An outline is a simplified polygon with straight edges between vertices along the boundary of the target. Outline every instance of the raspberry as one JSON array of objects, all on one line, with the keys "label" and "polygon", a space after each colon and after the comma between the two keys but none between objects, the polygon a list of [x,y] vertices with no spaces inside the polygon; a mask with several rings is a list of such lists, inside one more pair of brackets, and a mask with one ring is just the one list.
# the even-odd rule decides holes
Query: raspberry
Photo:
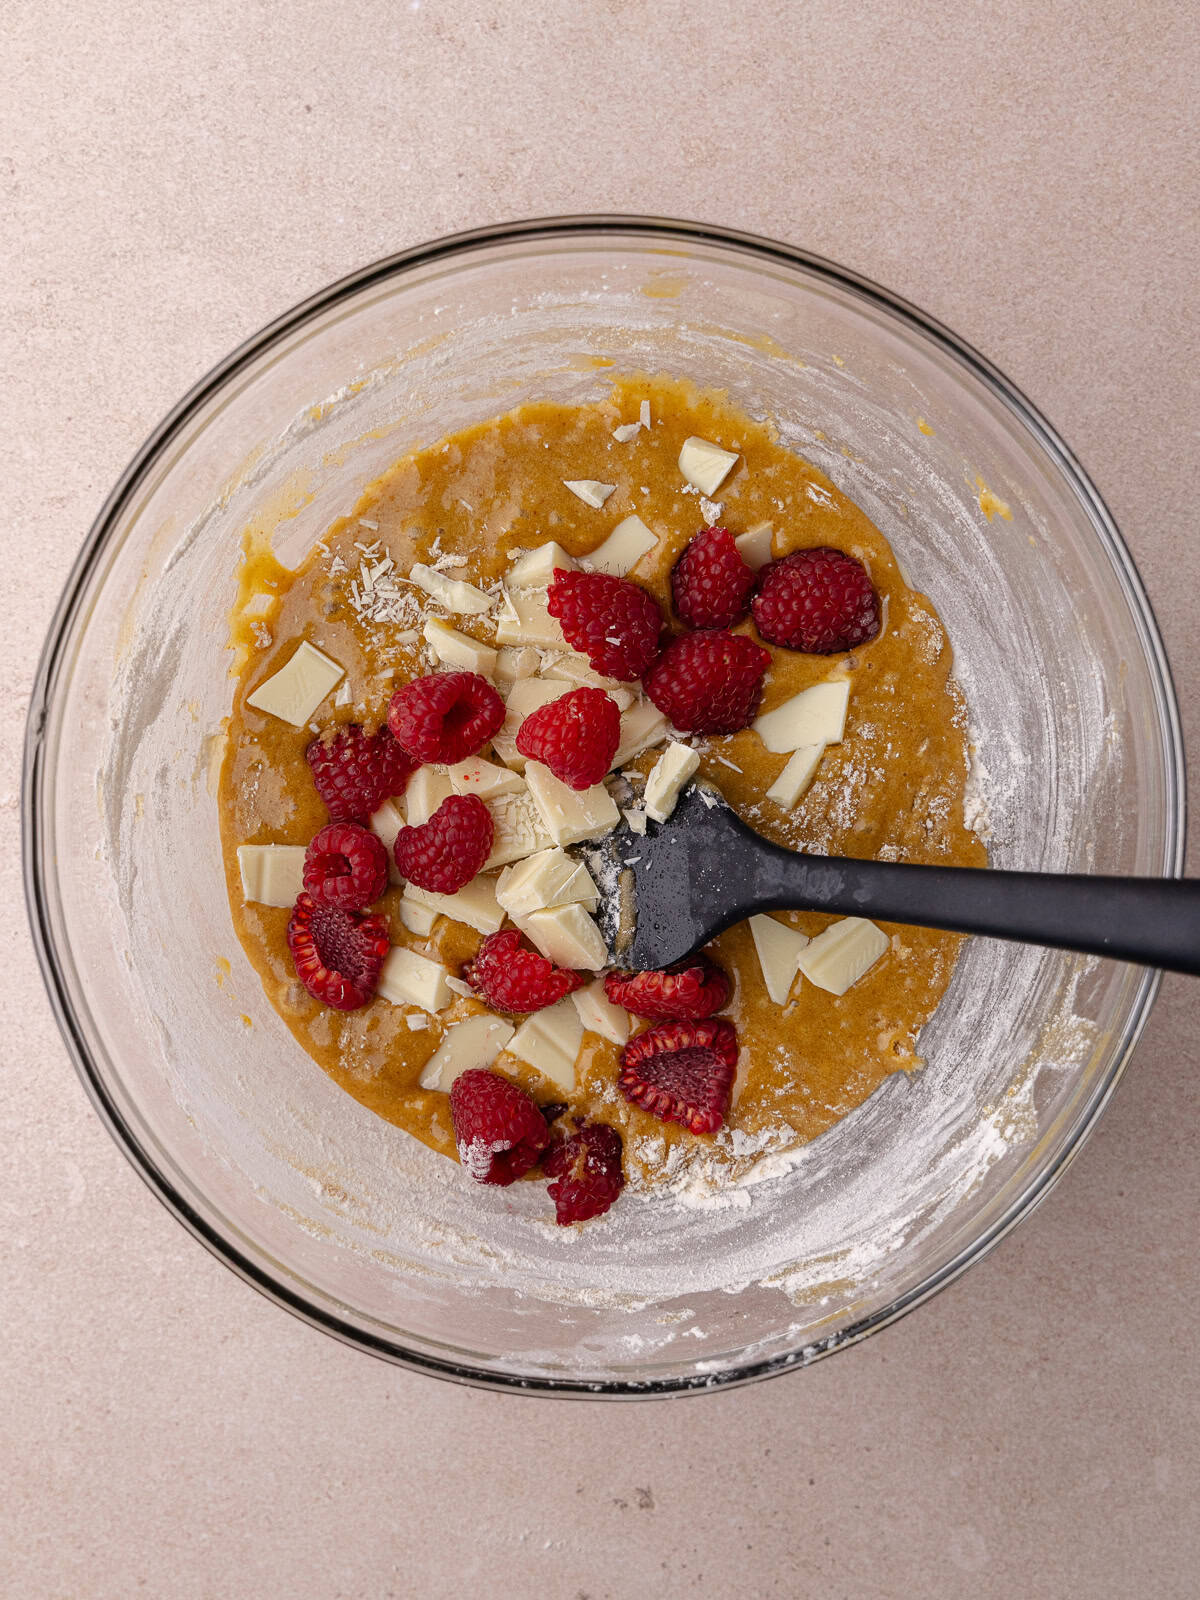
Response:
[{"label": "raspberry", "polygon": [[555,1003],[586,982],[583,974],[560,968],[525,944],[519,932],[510,929],[493,933],[485,938],[473,960],[464,967],[462,975],[490,1006],[508,1013],[531,1013]]},{"label": "raspberry", "polygon": [[418,765],[401,747],[386,726],[368,735],[355,723],[336,728],[331,737],[323,736],[311,742],[305,752],[317,791],[326,806],[332,821],[365,820],[389,797],[403,795],[409,778]]},{"label": "raspberry", "polygon": [[433,892],[453,894],[466,885],[481,869],[491,852],[494,832],[493,819],[485,803],[475,795],[452,795],[443,800],[429,821],[421,825],[403,827],[397,835],[394,850],[396,864],[403,877],[420,888]]},{"label": "raspberry", "polygon": [[465,671],[429,675],[409,682],[393,694],[388,711],[388,726],[400,745],[420,763],[457,763],[479,752],[499,728],[505,717],[505,705],[496,690],[480,675]]},{"label": "raspberry", "polygon": [[564,1226],[600,1215],[607,1211],[619,1195],[624,1185],[622,1158],[623,1146],[620,1134],[608,1124],[595,1123],[582,1125],[575,1133],[553,1145],[543,1164],[546,1174],[556,1180],[550,1183],[548,1193],[555,1203],[557,1224]]},{"label": "raspberry", "polygon": [[349,911],[361,909],[382,895],[388,881],[388,856],[382,840],[369,830],[354,822],[333,822],[321,829],[309,845],[305,858],[303,878],[304,888],[316,904],[332,906]]},{"label": "raspberry", "polygon": [[768,651],[747,636],[716,630],[684,635],[671,641],[642,679],[647,694],[656,707],[668,717],[675,728],[684,732],[708,734],[730,733],[746,727],[756,715],[764,676],[771,659]]},{"label": "raspberry", "polygon": [[329,905],[318,905],[308,893],[302,892],[297,900],[285,935],[299,979],[314,998],[338,1010],[353,1010],[367,1003],[374,993],[381,967],[390,947],[387,924],[382,916],[349,911]]},{"label": "raspberry", "polygon": [[522,723],[516,735],[516,747],[523,756],[542,762],[559,779],[575,790],[584,790],[600,782],[609,770],[621,739],[620,710],[607,693],[595,687],[580,687],[533,711]]},{"label": "raspberry", "polygon": [[842,551],[826,546],[800,550],[769,564],[761,575],[761,587],[752,604],[754,619],[762,637],[772,643],[810,653],[828,654],[852,649],[873,639],[880,629],[879,599],[862,564]]},{"label": "raspberry", "polygon": [[756,583],[756,575],[744,562],[731,534],[724,528],[708,527],[693,538],[674,567],[671,580],[675,609],[682,622],[691,629],[729,628],[747,613],[749,596]]},{"label": "raspberry", "polygon": [[512,1082],[486,1069],[474,1068],[461,1073],[450,1088],[450,1105],[460,1161],[471,1177],[481,1183],[505,1187],[526,1174],[537,1162],[550,1137],[545,1118],[532,1098]]},{"label": "raspberry", "polygon": [[652,596],[632,582],[602,573],[569,572],[556,568],[548,593],[548,608],[574,649],[586,655],[594,671],[623,682],[636,680],[654,657],[662,624],[661,611]]},{"label": "raspberry", "polygon": [[715,1132],[722,1125],[737,1067],[738,1047],[734,1027],[723,1018],[703,1021],[662,1023],[637,1035],[624,1047],[618,1087],[624,1097],[662,1120],[677,1122],[698,1134]]},{"label": "raspberry", "polygon": [[680,960],[664,970],[641,972],[617,971],[609,973],[604,980],[606,995],[611,1002],[647,1019],[669,1019],[700,1020],[712,1015],[725,1005],[731,992],[730,982],[725,972],[703,955]]}]

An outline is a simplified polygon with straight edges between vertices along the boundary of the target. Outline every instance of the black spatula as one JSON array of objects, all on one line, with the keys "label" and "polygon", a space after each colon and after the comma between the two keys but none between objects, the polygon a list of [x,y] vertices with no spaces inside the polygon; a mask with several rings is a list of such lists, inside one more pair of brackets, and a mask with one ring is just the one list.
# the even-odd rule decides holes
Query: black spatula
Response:
[{"label": "black spatula", "polygon": [[598,907],[601,924],[616,963],[637,970],[657,970],[691,953],[728,926],[755,913],[787,908],[829,912],[1052,946],[1200,975],[1200,880],[1061,875],[893,863],[799,854],[772,844],[741,821],[714,788],[698,782],[687,786],[667,823],[649,822],[644,837],[623,824],[591,852],[606,862],[605,884],[617,882]]}]

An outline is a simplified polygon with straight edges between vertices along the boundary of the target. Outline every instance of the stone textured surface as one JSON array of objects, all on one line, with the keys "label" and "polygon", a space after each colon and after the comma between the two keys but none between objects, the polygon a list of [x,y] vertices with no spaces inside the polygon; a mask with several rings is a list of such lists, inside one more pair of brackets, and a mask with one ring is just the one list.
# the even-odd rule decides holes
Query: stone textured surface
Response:
[{"label": "stone textured surface", "polygon": [[1197,989],[1172,978],[1102,1127],[1048,1203],[983,1265],[895,1329],[805,1374],[737,1394],[667,1406],[601,1408],[473,1393],[405,1375],[338,1346],[266,1304],[193,1244],[141,1186],[86,1106],[44,1004],[19,904],[16,784],[27,680],[67,566],[107,488],[153,422],[224,351],[299,297],[375,256],[446,231],[524,214],[613,209],[701,217],[775,235],[830,255],[917,301],[990,355],[1054,419],[1098,481],[1131,543],[1164,626],[1194,747],[1199,736],[1194,485],[1197,386],[1195,16],[1185,0],[1149,0],[1135,8],[1055,0],[910,8],[894,0],[748,0],[743,4],[554,0],[529,8],[467,0],[298,0],[175,7],[83,0],[58,12],[18,0],[5,7],[2,190],[6,611],[0,739],[3,1224],[0,1591],[5,1597],[435,1597],[530,1588],[558,1600],[640,1595],[1086,1597],[1193,1594],[1200,1553],[1197,1488]]}]

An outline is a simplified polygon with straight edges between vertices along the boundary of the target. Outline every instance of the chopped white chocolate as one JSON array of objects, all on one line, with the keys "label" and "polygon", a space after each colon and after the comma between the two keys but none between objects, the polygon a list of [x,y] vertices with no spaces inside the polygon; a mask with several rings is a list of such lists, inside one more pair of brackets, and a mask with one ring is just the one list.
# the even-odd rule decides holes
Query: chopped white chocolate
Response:
[{"label": "chopped white chocolate", "polygon": [[510,1042],[515,1031],[513,1025],[500,1017],[489,1014],[477,1014],[448,1028],[441,1043],[422,1071],[419,1081],[422,1088],[448,1092],[457,1078],[465,1071],[489,1067]]},{"label": "chopped white chocolate", "polygon": [[451,612],[466,615],[484,614],[492,609],[493,601],[491,597],[475,586],[462,580],[454,579],[426,564],[418,563],[412,567],[409,576],[410,581]]},{"label": "chopped white chocolate", "polygon": [[605,991],[603,979],[598,978],[590,984],[573,992],[571,998],[577,1010],[584,1029],[597,1034],[619,1046],[624,1046],[628,1039],[630,1028],[629,1012],[609,1001]]},{"label": "chopped white chocolate", "polygon": [[562,480],[568,490],[587,505],[597,509],[601,508],[615,489],[615,485],[606,484],[595,480]]},{"label": "chopped white chocolate", "polygon": [[542,667],[543,675],[565,680],[572,685],[599,687],[610,693],[629,689],[628,685],[596,672],[585,655],[578,652],[567,652],[556,656]]},{"label": "chopped white chocolate", "polygon": [[668,720],[648,699],[636,703],[622,715],[620,741],[612,763],[613,770],[622,766],[647,749],[660,742],[668,735]]},{"label": "chopped white chocolate", "polygon": [[823,743],[802,746],[795,750],[786,764],[766,792],[766,798],[785,809],[792,808],[809,787],[817,770],[826,747]]},{"label": "chopped white chocolate", "polygon": [[343,667],[303,640],[285,665],[256,688],[247,698],[246,704],[298,727],[304,726],[314,714],[326,697],[345,675]]},{"label": "chopped white chocolate", "polygon": [[517,681],[507,696],[505,721],[492,739],[493,751],[506,765],[520,773],[525,768],[526,759],[516,748],[516,735],[523,721],[534,711],[569,692],[570,685],[561,679],[530,678]]},{"label": "chopped white chocolate", "polygon": [[641,400],[639,410],[639,419],[642,427],[648,430],[651,426],[651,409],[649,400]]},{"label": "chopped white chocolate", "polygon": [[520,919],[518,925],[540,952],[558,966],[578,971],[589,970],[598,971],[607,964],[608,957],[606,944],[598,926],[582,905],[575,903],[540,910]]},{"label": "chopped white chocolate", "polygon": [[508,768],[495,765],[477,756],[447,767],[447,776],[454,792],[458,794],[473,794],[488,801],[497,795],[521,792],[525,787],[520,775]]},{"label": "chopped white chocolate", "polygon": [[496,638],[499,645],[531,646],[564,649],[564,640],[560,626],[548,611],[545,589],[524,588],[505,590],[503,605],[496,624]]},{"label": "chopped white chocolate", "polygon": [[446,970],[441,964],[402,947],[396,946],[391,949],[382,966],[378,984],[378,993],[393,1004],[415,1006],[427,1012],[437,1012],[447,1005],[450,999]]},{"label": "chopped white chocolate", "polygon": [[237,852],[243,895],[247,901],[274,907],[292,907],[303,888],[303,874],[306,846],[268,845],[239,845]]},{"label": "chopped white chocolate", "polygon": [[685,440],[678,458],[679,468],[685,479],[704,496],[711,497],[722,483],[738,459],[737,453],[730,452],[711,442],[692,435]]},{"label": "chopped white chocolate", "polygon": [[784,1006],[797,974],[800,957],[809,942],[807,936],[767,915],[754,915],[749,920],[751,933],[769,997],[776,1005]]},{"label": "chopped white chocolate", "polygon": [[577,570],[577,562],[555,541],[551,540],[524,553],[510,568],[505,580],[510,589],[535,588],[546,588],[551,582],[556,568],[569,571]]},{"label": "chopped white chocolate", "polygon": [[852,917],[836,921],[814,938],[800,957],[799,969],[809,981],[835,995],[842,995],[867,972],[890,947],[889,937],[870,920]]},{"label": "chopped white chocolate", "polygon": [[405,888],[404,897],[485,934],[499,931],[504,921],[504,912],[496,900],[495,880],[481,875],[476,877],[462,889],[451,895],[423,890],[410,883]]},{"label": "chopped white chocolate", "polygon": [[498,650],[495,677],[502,683],[512,683],[522,679],[534,676],[538,673],[542,659],[540,650],[533,646],[506,646]]},{"label": "chopped white chocolate", "polygon": [[843,736],[851,682],[847,677],[830,679],[802,691],[757,718],[752,725],[767,750],[776,753],[791,752],[806,746],[840,743]]},{"label": "chopped white chocolate", "polygon": [[612,436],[618,443],[626,443],[633,439],[641,429],[642,425],[640,421],[618,425],[612,432]]},{"label": "chopped white chocolate", "polygon": [[576,1062],[582,1042],[583,1025],[569,997],[528,1017],[508,1042],[508,1053],[527,1063],[567,1094],[574,1092],[576,1078]]},{"label": "chopped white chocolate", "polygon": [[618,823],[619,809],[605,787],[601,783],[582,791],[572,789],[560,781],[542,763],[530,762],[526,770],[526,780],[547,831],[556,845],[564,846],[599,837],[608,832]]},{"label": "chopped white chocolate", "polygon": [[496,672],[498,652],[493,647],[483,644],[452,628],[438,618],[428,618],[423,625],[423,636],[440,663],[491,678]]},{"label": "chopped white chocolate", "polygon": [[531,855],[500,873],[496,891],[497,901],[514,921],[540,910],[578,902],[593,911],[599,900],[599,890],[587,868],[560,849],[552,848]]},{"label": "chopped white chocolate", "polygon": [[421,766],[410,778],[404,794],[405,816],[409,826],[419,826],[429,821],[443,801],[453,792],[451,782],[444,769],[433,766]]},{"label": "chopped white chocolate", "polygon": [[404,818],[400,810],[392,800],[385,800],[369,819],[369,825],[371,829],[383,843],[388,854],[389,878],[393,883],[398,883],[402,880],[395,865],[393,852],[396,838],[404,823]]},{"label": "chopped white chocolate", "polygon": [[432,932],[436,922],[438,913],[427,906],[418,903],[403,895],[399,903],[398,912],[402,925],[410,932],[419,937],[428,937]]},{"label": "chopped white chocolate", "polygon": [[353,699],[353,689],[349,679],[345,677],[340,684],[334,697],[334,706],[343,707],[352,703]]},{"label": "chopped white chocolate", "polygon": [[553,843],[542,822],[541,815],[523,783],[519,792],[496,794],[485,802],[492,816],[494,829],[492,849],[482,870],[490,871],[544,850]]},{"label": "chopped white chocolate", "polygon": [[644,836],[647,831],[647,814],[644,809],[637,807],[622,810],[623,816],[631,832],[637,836]]},{"label": "chopped white chocolate", "polygon": [[762,521],[735,538],[734,542],[745,564],[753,571],[758,572],[773,559],[773,527],[770,522]]},{"label": "chopped white chocolate", "polygon": [[410,1031],[424,1031],[428,1029],[430,1022],[429,1016],[420,1012],[410,1012],[405,1018],[406,1025]]},{"label": "chopped white chocolate", "polygon": [[666,822],[673,812],[683,786],[698,768],[700,760],[699,752],[686,745],[672,741],[667,746],[648,776],[644,794],[645,807],[648,817],[660,823]]},{"label": "chopped white chocolate", "polygon": [[584,558],[591,569],[619,577],[625,577],[643,556],[658,544],[657,538],[638,515],[632,514],[616,525],[606,540]]}]

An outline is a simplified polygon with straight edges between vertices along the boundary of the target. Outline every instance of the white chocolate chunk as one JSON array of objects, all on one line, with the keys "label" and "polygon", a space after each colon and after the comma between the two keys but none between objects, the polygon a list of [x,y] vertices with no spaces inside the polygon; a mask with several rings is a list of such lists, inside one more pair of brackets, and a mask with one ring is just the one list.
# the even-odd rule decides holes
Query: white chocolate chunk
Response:
[{"label": "white chocolate chunk", "polygon": [[638,807],[622,810],[623,816],[632,833],[637,836],[645,836],[647,829],[647,814],[645,810]]},{"label": "white chocolate chunk", "polygon": [[351,704],[353,697],[353,689],[350,681],[347,677],[340,683],[334,698],[334,706],[341,707]]},{"label": "white chocolate chunk", "polygon": [[516,748],[516,735],[523,721],[534,711],[569,692],[569,685],[560,679],[529,678],[516,681],[507,697],[505,721],[492,739],[493,751],[506,765],[520,773],[525,768],[526,759]]},{"label": "white chocolate chunk", "polygon": [[452,628],[438,618],[428,618],[423,625],[423,636],[440,663],[479,674],[490,679],[496,672],[498,651],[490,646],[483,644]]},{"label": "white chocolate chunk", "polygon": [[410,932],[419,937],[427,937],[432,933],[438,913],[426,906],[418,903],[403,895],[399,903],[398,912],[402,925]]},{"label": "white chocolate chunk", "polygon": [[672,741],[658,759],[647,780],[644,796],[646,814],[652,819],[660,823],[666,822],[673,812],[683,786],[698,768],[700,760],[699,752],[686,745]]},{"label": "white chocolate chunk", "polygon": [[514,921],[550,907],[579,903],[593,911],[599,899],[599,891],[587,867],[556,847],[533,854],[500,874],[496,891],[497,901]]},{"label": "white chocolate chunk", "polygon": [[511,566],[505,580],[510,589],[535,588],[546,588],[551,583],[556,568],[569,571],[577,570],[577,562],[555,541],[551,540],[526,552]]},{"label": "white chocolate chunk", "polygon": [[850,678],[835,678],[815,685],[797,694],[755,720],[752,726],[767,750],[776,753],[791,752],[806,746],[840,743],[843,735],[850,690]]},{"label": "white chocolate chunk", "polygon": [[773,525],[765,521],[757,524],[736,538],[734,542],[745,564],[753,571],[758,572],[773,559]]},{"label": "white chocolate chunk", "polygon": [[700,437],[692,436],[685,440],[678,458],[679,468],[685,479],[704,496],[711,498],[737,461],[738,455]]},{"label": "white chocolate chunk", "polygon": [[462,580],[454,579],[423,563],[417,563],[412,568],[409,575],[410,581],[451,612],[467,615],[484,614],[492,609],[493,601],[491,597],[475,586]]},{"label": "white chocolate chunk", "polygon": [[405,1018],[406,1025],[411,1032],[428,1030],[430,1019],[426,1014],[418,1012],[411,1012]]},{"label": "white chocolate chunk", "polygon": [[612,436],[618,443],[626,443],[633,439],[641,429],[642,425],[640,421],[620,425],[613,430]]},{"label": "white chocolate chunk", "polygon": [[619,810],[602,783],[577,792],[564,784],[539,762],[530,762],[526,770],[526,780],[547,831],[555,845],[564,846],[599,837],[611,830],[618,822]]},{"label": "white chocolate chunk", "polygon": [[748,919],[756,951],[769,997],[776,1005],[783,1006],[787,1001],[790,990],[795,980],[801,955],[809,943],[807,936],[767,915],[756,915]]},{"label": "white chocolate chunk", "polygon": [[839,996],[860,979],[890,947],[890,939],[873,923],[863,918],[846,918],[832,924],[811,941],[799,959],[799,970],[815,985]]},{"label": "white chocolate chunk", "polygon": [[607,947],[598,926],[581,904],[568,904],[537,911],[519,920],[518,925],[540,952],[557,966],[578,971],[598,971],[608,963]]},{"label": "white chocolate chunk", "polygon": [[402,880],[394,861],[394,845],[399,832],[404,825],[404,819],[399,809],[392,800],[385,800],[370,818],[369,823],[371,829],[384,845],[388,855],[390,881],[399,884]]},{"label": "white chocolate chunk", "polygon": [[578,498],[590,507],[600,509],[614,491],[615,485],[606,484],[595,480],[563,480],[564,486]]},{"label": "white chocolate chunk", "polygon": [[482,870],[490,871],[544,850],[553,843],[542,822],[541,816],[524,783],[519,792],[498,794],[487,800],[494,827],[492,848]]},{"label": "white chocolate chunk", "polygon": [[651,413],[650,402],[647,400],[641,400],[639,410],[639,419],[642,427],[648,430],[651,426]]},{"label": "white chocolate chunk", "polygon": [[404,797],[406,819],[409,826],[419,826],[429,821],[441,804],[453,791],[450,780],[444,769],[433,766],[422,766],[409,778]]},{"label": "white chocolate chunk", "polygon": [[423,1069],[419,1080],[421,1087],[448,1092],[459,1075],[468,1070],[490,1067],[497,1055],[506,1049],[514,1034],[514,1027],[502,1018],[489,1014],[477,1014],[448,1028],[440,1045]]},{"label": "white chocolate chunk", "polygon": [[630,1028],[629,1013],[609,1001],[605,992],[603,979],[597,979],[592,983],[572,993],[571,998],[575,1005],[584,1029],[597,1034],[619,1046],[624,1046],[628,1039]]},{"label": "white chocolate chunk", "polygon": [[377,991],[392,1004],[415,1006],[427,1012],[437,1012],[447,1005],[450,999],[446,970],[441,964],[402,947],[396,946],[391,949],[382,966]]},{"label": "white chocolate chunk", "polygon": [[496,900],[495,880],[481,875],[476,877],[462,889],[451,895],[423,890],[410,883],[405,888],[404,897],[485,934],[499,931],[504,921],[504,912]]},{"label": "white chocolate chunk", "polygon": [[803,746],[796,749],[780,773],[766,792],[766,798],[785,809],[791,809],[810,786],[826,747],[823,743]]},{"label": "white chocolate chunk", "polygon": [[521,792],[525,787],[520,775],[505,767],[498,766],[485,760],[478,756],[474,756],[447,768],[447,776],[454,792],[461,795],[473,794],[487,801],[498,795]]},{"label": "white chocolate chunk", "polygon": [[603,543],[584,559],[593,570],[624,578],[643,556],[658,544],[657,538],[638,515],[632,514],[618,524]]},{"label": "white chocolate chunk", "polygon": [[565,643],[560,626],[547,610],[547,598],[545,589],[524,588],[505,590],[503,605],[496,624],[496,637],[498,645],[527,646],[562,649]]},{"label": "white chocolate chunk", "polygon": [[544,665],[542,671],[544,676],[561,679],[574,686],[586,686],[599,687],[610,693],[628,689],[628,685],[596,672],[585,655],[577,652],[568,652],[555,657]]},{"label": "white chocolate chunk", "polygon": [[304,640],[283,667],[259,686],[247,699],[247,704],[299,728],[307,723],[327,696],[345,675],[344,668]]},{"label": "white chocolate chunk", "polygon": [[505,646],[498,650],[495,676],[502,683],[512,683],[522,679],[536,676],[541,666],[542,658],[540,650],[533,646]]},{"label": "white chocolate chunk", "polygon": [[303,871],[306,853],[305,846],[273,845],[239,845],[237,855],[244,900],[274,907],[292,907],[303,888]]},{"label": "white chocolate chunk", "polygon": [[612,763],[612,770],[619,768],[647,749],[663,740],[668,734],[668,720],[648,699],[636,703],[622,715],[620,741]]},{"label": "white chocolate chunk", "polygon": [[529,1016],[507,1044],[508,1053],[527,1063],[567,1094],[574,1092],[576,1080],[576,1061],[582,1041],[583,1027],[573,1001],[569,997]]}]

